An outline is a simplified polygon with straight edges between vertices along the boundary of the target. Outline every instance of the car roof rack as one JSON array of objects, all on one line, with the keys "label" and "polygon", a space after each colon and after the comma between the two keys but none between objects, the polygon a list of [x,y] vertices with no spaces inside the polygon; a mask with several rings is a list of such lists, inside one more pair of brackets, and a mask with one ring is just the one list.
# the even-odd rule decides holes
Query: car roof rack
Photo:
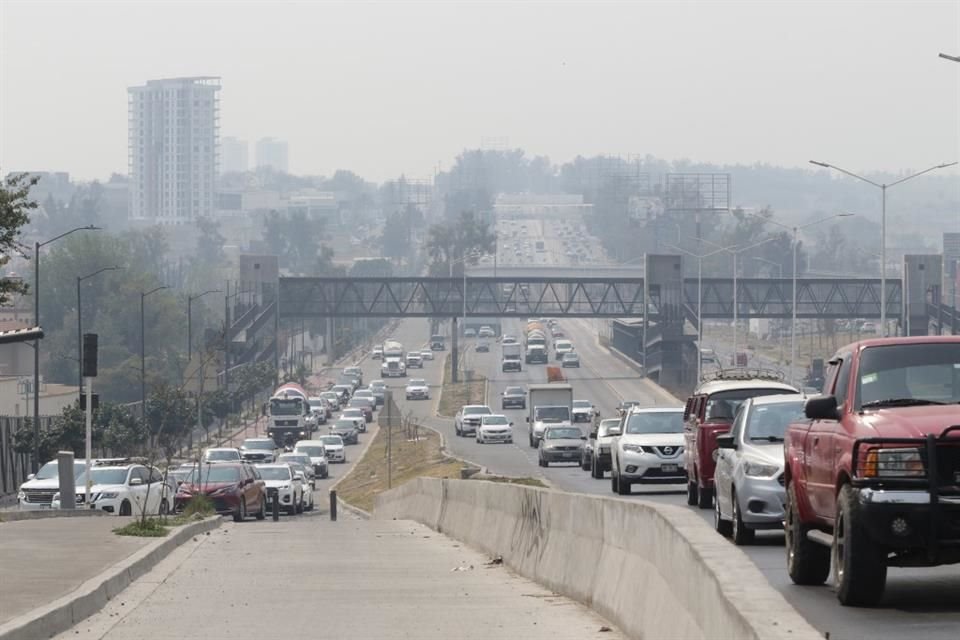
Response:
[{"label": "car roof rack", "polygon": [[96,467],[107,466],[126,466],[132,464],[137,464],[146,465],[150,461],[144,457],[117,457],[115,458],[99,458],[94,460],[92,466]]},{"label": "car roof rack", "polygon": [[785,381],[785,375],[783,371],[775,369],[758,367],[753,368],[747,367],[737,367],[726,369],[721,368],[712,373],[703,375],[701,382],[718,381],[753,380],[757,379],[781,382]]}]

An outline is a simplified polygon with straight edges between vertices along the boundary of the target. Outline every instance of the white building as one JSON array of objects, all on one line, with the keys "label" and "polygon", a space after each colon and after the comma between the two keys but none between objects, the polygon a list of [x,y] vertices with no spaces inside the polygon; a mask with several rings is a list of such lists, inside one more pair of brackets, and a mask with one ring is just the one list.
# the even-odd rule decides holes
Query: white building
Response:
[{"label": "white building", "polygon": [[256,143],[256,167],[269,167],[277,171],[288,173],[288,145],[286,141],[276,139],[268,137],[262,138]]},{"label": "white building", "polygon": [[175,225],[189,222],[200,216],[210,216],[215,208],[215,187],[218,174],[219,77],[192,77],[148,81],[145,86],[128,87],[128,157],[130,180],[130,218],[135,221],[153,224]]},{"label": "white building", "polygon": [[246,172],[249,168],[249,146],[247,141],[232,137],[223,137],[220,144],[221,154],[221,174],[232,172]]}]

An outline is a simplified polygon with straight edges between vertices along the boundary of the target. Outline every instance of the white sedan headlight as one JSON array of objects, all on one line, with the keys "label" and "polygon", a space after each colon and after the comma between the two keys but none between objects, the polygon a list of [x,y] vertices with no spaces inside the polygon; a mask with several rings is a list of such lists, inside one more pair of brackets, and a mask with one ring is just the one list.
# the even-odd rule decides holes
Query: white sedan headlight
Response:
[{"label": "white sedan headlight", "polygon": [[747,476],[764,478],[776,475],[780,471],[779,466],[757,461],[747,460],[744,463],[744,472]]},{"label": "white sedan headlight", "polygon": [[623,450],[628,452],[641,453],[643,452],[642,446],[637,444],[623,444]]}]

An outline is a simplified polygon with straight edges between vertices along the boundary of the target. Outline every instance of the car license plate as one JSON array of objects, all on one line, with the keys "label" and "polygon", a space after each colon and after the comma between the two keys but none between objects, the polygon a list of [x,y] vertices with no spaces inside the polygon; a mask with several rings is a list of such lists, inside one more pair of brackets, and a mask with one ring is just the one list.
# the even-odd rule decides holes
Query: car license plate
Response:
[{"label": "car license plate", "polygon": [[574,458],[576,454],[572,452],[566,452],[562,454],[564,458]]},{"label": "car license plate", "polygon": [[660,466],[662,472],[670,473],[678,471],[678,464],[664,464]]}]

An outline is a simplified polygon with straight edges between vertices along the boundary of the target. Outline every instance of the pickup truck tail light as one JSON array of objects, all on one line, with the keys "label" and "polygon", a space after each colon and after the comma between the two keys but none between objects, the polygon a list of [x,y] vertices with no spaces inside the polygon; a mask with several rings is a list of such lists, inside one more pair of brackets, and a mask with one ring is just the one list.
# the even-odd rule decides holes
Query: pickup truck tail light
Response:
[{"label": "pickup truck tail light", "polygon": [[874,448],[867,450],[861,461],[860,470],[860,476],[867,478],[896,477],[924,477],[926,472],[921,449],[917,447],[910,447],[906,448]]}]

